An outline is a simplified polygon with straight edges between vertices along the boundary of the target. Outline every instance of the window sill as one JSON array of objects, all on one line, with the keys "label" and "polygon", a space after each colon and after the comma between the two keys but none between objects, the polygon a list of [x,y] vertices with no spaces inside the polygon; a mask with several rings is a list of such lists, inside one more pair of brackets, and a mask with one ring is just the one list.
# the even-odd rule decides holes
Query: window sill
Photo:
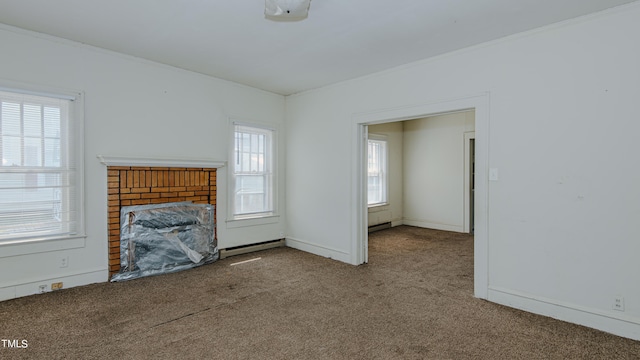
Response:
[{"label": "window sill", "polygon": [[388,209],[389,203],[382,203],[378,204],[368,205],[368,211],[370,212],[374,212],[383,211]]},{"label": "window sill", "polygon": [[44,238],[23,240],[5,241],[0,242],[0,258],[24,255],[47,252],[80,248],[85,247],[85,243],[86,235],[77,235],[79,236],[60,238],[52,238],[48,239]]},{"label": "window sill", "polygon": [[252,226],[256,226],[277,223],[280,221],[280,215],[264,215],[266,216],[261,216],[238,218],[234,218],[226,220],[227,228],[236,228]]}]

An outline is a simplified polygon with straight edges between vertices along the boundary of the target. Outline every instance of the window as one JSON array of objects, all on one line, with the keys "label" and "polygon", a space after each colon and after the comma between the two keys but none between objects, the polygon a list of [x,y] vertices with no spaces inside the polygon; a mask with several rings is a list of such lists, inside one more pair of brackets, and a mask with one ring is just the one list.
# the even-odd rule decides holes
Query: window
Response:
[{"label": "window", "polygon": [[76,166],[78,153],[74,147],[76,142],[74,115],[74,98],[68,97],[43,96],[4,90],[0,90],[0,154],[2,161],[0,165],[0,242],[30,239],[57,239],[77,235],[81,229],[81,173]]},{"label": "window", "polygon": [[263,128],[234,124],[234,143],[232,164],[232,181],[233,191],[231,207],[233,218],[237,219],[254,217],[269,216],[274,214],[274,183],[273,179],[274,155],[274,130]]},{"label": "window", "polygon": [[387,144],[386,137],[374,135],[373,134],[369,136],[368,145],[368,206],[375,206],[387,204]]}]

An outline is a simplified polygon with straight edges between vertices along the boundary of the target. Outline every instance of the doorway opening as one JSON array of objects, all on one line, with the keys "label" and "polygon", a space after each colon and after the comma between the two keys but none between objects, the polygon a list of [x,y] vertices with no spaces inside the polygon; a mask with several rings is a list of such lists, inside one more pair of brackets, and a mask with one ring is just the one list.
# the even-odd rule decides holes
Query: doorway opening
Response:
[{"label": "doorway opening", "polygon": [[475,132],[464,132],[464,189],[463,187],[464,194],[464,232],[474,235],[474,221],[475,213],[474,215],[475,195]]},{"label": "doorway opening", "polygon": [[[352,264],[360,264],[368,262],[368,217],[367,194],[367,150],[368,128],[371,125],[431,117],[438,115],[475,110],[475,130],[473,139],[474,151],[473,180],[466,189],[470,190],[473,183],[473,206],[471,199],[471,191],[465,191],[469,199],[468,211],[464,212],[466,220],[464,224],[469,224],[469,233],[473,222],[474,244],[474,296],[487,299],[488,293],[488,223],[487,219],[488,187],[487,177],[488,169],[488,135],[489,131],[488,102],[488,93],[483,95],[401,108],[396,108],[368,113],[354,114],[353,119],[354,133],[353,150],[353,173],[352,180],[354,212],[352,251]],[[471,148],[464,152],[471,159]],[[471,142],[464,142],[470,146]]]},{"label": "doorway opening", "polygon": [[469,178],[471,183],[469,192],[470,194],[470,199],[471,205],[469,210],[470,214],[470,228],[469,230],[470,234],[474,234],[474,207],[475,185],[475,138],[470,139],[470,155],[471,161],[470,172],[470,176]]}]

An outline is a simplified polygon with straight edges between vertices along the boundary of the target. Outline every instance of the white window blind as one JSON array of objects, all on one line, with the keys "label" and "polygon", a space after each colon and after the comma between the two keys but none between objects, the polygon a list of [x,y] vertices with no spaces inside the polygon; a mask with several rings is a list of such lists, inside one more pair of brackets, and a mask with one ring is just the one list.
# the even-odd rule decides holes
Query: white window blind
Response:
[{"label": "white window blind", "polygon": [[234,149],[232,161],[233,165],[232,172],[233,179],[232,183],[234,187],[232,207],[233,216],[237,218],[263,216],[272,214],[274,210],[273,199],[273,130],[236,124],[234,124]]},{"label": "white window blind", "polygon": [[371,206],[386,204],[387,202],[387,141],[382,139],[368,139],[368,205]]},{"label": "white window blind", "polygon": [[57,238],[71,236],[78,232],[80,218],[77,189],[77,177],[74,150],[74,133],[73,108],[71,99],[34,95],[0,90],[0,154],[2,161],[0,168],[0,242],[33,238]]}]

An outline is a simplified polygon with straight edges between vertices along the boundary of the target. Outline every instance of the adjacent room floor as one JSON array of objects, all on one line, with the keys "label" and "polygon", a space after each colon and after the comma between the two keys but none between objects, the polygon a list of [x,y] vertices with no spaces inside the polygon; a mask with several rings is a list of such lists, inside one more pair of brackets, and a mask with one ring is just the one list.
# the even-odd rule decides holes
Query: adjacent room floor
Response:
[{"label": "adjacent room floor", "polygon": [[95,359],[135,358],[148,359],[214,358],[227,359],[263,358],[284,359],[591,359],[640,359],[640,343],[594,330],[490,303],[473,297],[473,237],[469,235],[401,226],[369,234],[370,264],[356,267],[289,248],[279,248],[225,259],[193,270],[118,283],[104,283],[0,302],[0,339],[28,340],[28,347],[19,349],[0,348],[0,358]]}]

